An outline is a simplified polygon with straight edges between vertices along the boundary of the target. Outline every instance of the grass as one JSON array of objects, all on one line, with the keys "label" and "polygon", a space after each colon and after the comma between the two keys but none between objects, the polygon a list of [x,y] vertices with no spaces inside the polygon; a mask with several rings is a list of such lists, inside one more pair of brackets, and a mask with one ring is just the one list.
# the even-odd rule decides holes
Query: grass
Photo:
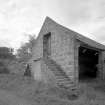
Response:
[{"label": "grass", "polygon": [[57,87],[50,86],[45,84],[41,82],[35,81],[33,78],[27,77],[22,76],[13,74],[3,74],[1,75],[0,76],[0,88],[6,90],[7,90],[14,93],[20,97],[24,97],[26,99],[32,100],[34,102],[38,103],[38,105],[105,105],[105,91],[104,86],[105,88],[105,83],[95,81],[91,83],[92,82],[86,83],[81,83],[80,86],[80,96],[78,97],[73,97],[66,95],[69,93],[66,90],[62,89],[60,89]]}]

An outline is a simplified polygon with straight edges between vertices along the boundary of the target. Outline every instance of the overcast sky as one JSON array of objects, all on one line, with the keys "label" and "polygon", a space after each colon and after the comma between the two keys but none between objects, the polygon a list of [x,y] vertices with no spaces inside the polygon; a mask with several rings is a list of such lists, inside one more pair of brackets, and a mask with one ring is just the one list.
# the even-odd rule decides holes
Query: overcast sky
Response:
[{"label": "overcast sky", "polygon": [[105,44],[105,0],[0,0],[0,46],[7,46],[17,48],[24,42],[28,40],[27,34],[35,34],[37,35],[43,23],[46,16],[48,16],[50,17],[57,22],[67,27],[85,35],[86,36],[91,38],[95,40]]}]

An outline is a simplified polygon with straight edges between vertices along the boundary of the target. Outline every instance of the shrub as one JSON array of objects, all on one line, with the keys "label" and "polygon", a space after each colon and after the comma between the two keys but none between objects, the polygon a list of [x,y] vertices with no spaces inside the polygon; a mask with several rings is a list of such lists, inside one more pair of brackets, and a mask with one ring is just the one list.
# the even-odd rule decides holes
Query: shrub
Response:
[{"label": "shrub", "polygon": [[7,68],[3,62],[0,62],[0,73],[5,73],[5,74],[9,73],[9,69]]}]

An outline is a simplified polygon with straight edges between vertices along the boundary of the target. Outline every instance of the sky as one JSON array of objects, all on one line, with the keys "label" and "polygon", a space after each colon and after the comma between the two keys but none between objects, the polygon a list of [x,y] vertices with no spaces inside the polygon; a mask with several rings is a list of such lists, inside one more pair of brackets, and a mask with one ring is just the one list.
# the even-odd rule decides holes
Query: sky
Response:
[{"label": "sky", "polygon": [[28,38],[28,34],[34,35],[38,35],[39,30],[40,30],[46,16],[48,16],[60,24],[70,29],[72,29],[86,36],[103,44],[105,44],[105,0],[0,0],[0,46],[3,46],[12,47],[16,49],[18,49],[23,43],[27,42]]}]

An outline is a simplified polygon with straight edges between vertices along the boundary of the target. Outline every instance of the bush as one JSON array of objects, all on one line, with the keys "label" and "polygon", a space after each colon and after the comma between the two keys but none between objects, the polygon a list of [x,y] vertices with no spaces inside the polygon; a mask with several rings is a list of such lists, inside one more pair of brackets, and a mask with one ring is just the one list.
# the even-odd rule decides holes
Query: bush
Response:
[{"label": "bush", "polygon": [[9,69],[7,68],[3,62],[0,62],[0,73],[4,73],[5,74],[9,73]]}]

